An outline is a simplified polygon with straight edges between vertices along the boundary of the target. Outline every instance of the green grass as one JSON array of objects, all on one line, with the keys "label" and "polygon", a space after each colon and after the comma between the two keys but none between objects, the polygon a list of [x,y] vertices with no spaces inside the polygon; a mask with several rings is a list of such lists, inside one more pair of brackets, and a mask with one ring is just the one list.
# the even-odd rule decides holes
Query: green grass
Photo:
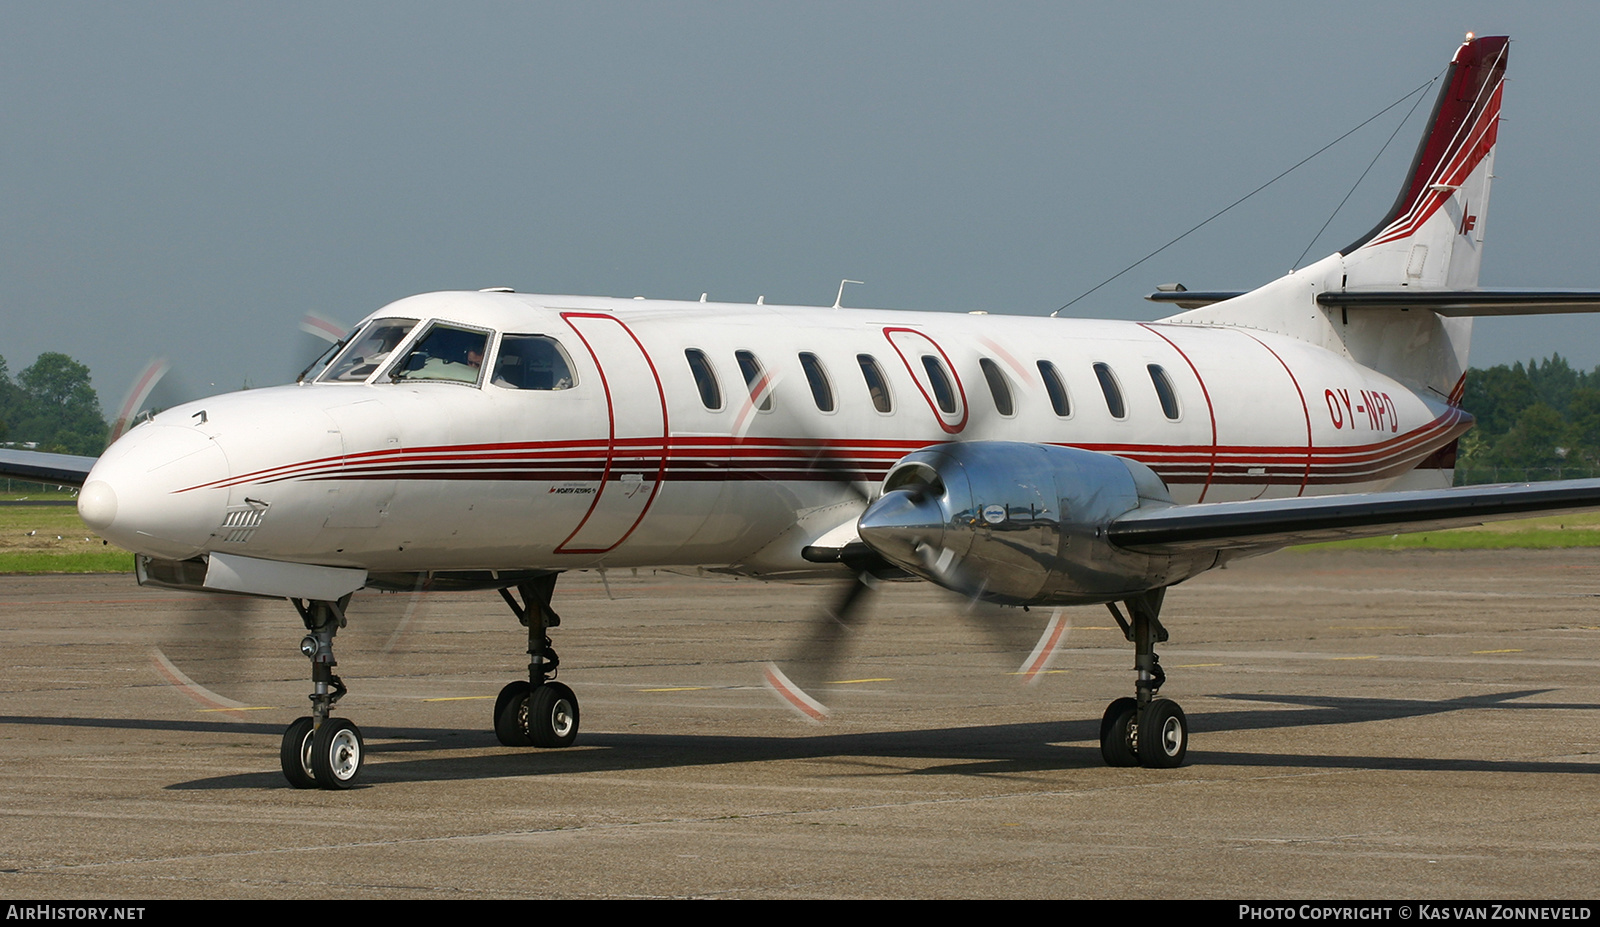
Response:
[{"label": "green grass", "polygon": [[104,552],[0,551],[0,574],[102,573],[132,573],[133,554],[116,548],[109,548]]},{"label": "green grass", "polygon": [[1302,546],[1297,550],[1380,550],[1435,549],[1447,550],[1520,548],[1541,549],[1600,547],[1600,513],[1539,516],[1528,519],[1498,522],[1476,527],[1395,535]]},{"label": "green grass", "polygon": [[[76,508],[70,505],[41,505],[37,506],[0,506],[0,573],[19,574],[66,573],[123,573],[132,571],[132,555],[117,548],[108,546],[79,520]],[[0,498],[27,497],[31,502],[41,499],[72,500],[72,493],[0,493]]]}]

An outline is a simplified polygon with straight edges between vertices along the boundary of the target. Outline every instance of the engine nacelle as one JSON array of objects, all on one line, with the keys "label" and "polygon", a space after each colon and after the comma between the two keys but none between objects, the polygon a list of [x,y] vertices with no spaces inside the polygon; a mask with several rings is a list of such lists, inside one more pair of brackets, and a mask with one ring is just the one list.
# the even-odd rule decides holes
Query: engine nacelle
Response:
[{"label": "engine nacelle", "polygon": [[1214,566],[1215,553],[1175,556],[1139,553],[1118,548],[1105,539],[1109,522],[1135,508],[1173,505],[1164,483],[1144,464],[1111,455],[1052,445],[982,441],[932,446],[905,456],[888,471],[882,494],[860,517],[857,531],[862,541],[887,560],[922,578],[986,600],[1015,605],[1073,605],[1110,601],[1177,582]]}]

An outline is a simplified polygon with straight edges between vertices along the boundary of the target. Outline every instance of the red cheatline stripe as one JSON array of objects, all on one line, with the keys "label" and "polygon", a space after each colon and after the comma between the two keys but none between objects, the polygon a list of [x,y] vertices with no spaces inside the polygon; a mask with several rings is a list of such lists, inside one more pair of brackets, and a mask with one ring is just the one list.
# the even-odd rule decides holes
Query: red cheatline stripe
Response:
[{"label": "red cheatline stripe", "polygon": [[[879,478],[895,460],[927,443],[914,441],[824,441],[801,439],[769,439],[758,442],[699,436],[691,438],[641,438],[620,440],[615,451],[594,440],[504,443],[371,451],[282,465],[191,487],[197,489],[294,480],[318,480],[463,478],[468,479],[594,479],[595,470],[663,469],[677,479],[749,479],[778,478],[804,480]],[[1213,467],[1228,483],[1280,479],[1289,471],[1305,475],[1309,450],[1302,446],[1089,444],[1066,445],[1133,458],[1153,467],[1165,477],[1189,483],[1200,470]],[[1464,431],[1472,417],[1454,407],[1425,426],[1372,444],[1312,447],[1309,451],[1312,482],[1351,482],[1390,471],[1428,453],[1452,432]],[[1252,468],[1266,468],[1265,475],[1240,472]],[[1453,393],[1464,389],[1464,378]]]}]

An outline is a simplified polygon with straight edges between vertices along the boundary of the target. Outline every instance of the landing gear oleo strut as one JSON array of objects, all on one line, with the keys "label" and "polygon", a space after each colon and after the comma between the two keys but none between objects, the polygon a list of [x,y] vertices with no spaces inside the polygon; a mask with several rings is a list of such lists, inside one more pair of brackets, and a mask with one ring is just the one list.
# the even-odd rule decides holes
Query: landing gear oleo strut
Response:
[{"label": "landing gear oleo strut", "polygon": [[1165,678],[1153,645],[1168,640],[1168,634],[1158,617],[1166,589],[1159,588],[1125,600],[1132,621],[1123,616],[1114,602],[1106,604],[1129,641],[1135,644],[1137,680],[1135,698],[1119,698],[1110,704],[1103,716],[1100,729],[1102,755],[1108,765],[1126,767],[1174,768],[1182,764],[1187,750],[1187,719],[1176,701],[1155,697]]},{"label": "landing gear oleo strut", "polygon": [[333,638],[346,623],[345,612],[349,595],[336,602],[292,600],[308,631],[299,648],[312,663],[312,715],[296,719],[285,732],[280,749],[281,768],[288,781],[297,788],[347,789],[359,780],[364,758],[364,744],[359,728],[349,720],[330,718],[331,709],[347,690],[341,679],[331,671],[336,664],[333,653]]},{"label": "landing gear oleo strut", "polygon": [[498,741],[507,746],[567,747],[574,743],[579,727],[579,707],[577,698],[570,688],[555,680],[560,661],[551,644],[548,628],[559,626],[560,618],[549,606],[558,574],[551,574],[516,586],[523,600],[519,603],[508,589],[500,589],[501,594],[521,623],[528,629],[529,679],[510,682],[500,691],[494,711],[494,726]]}]

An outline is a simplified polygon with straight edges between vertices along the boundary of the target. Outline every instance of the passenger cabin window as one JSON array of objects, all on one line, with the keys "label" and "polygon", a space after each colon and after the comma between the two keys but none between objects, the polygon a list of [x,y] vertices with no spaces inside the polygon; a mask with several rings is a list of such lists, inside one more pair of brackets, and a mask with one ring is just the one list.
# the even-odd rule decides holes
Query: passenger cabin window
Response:
[{"label": "passenger cabin window", "polygon": [[760,362],[753,353],[747,350],[738,350],[735,356],[748,387],[752,400],[758,400],[758,410],[762,412],[771,412],[773,405],[771,385]]},{"label": "passenger cabin window", "polygon": [[1103,363],[1094,363],[1093,368],[1105,398],[1108,410],[1114,419],[1120,420],[1126,418],[1126,409],[1121,389],[1116,377],[1107,364]]},{"label": "passenger cabin window", "polygon": [[391,354],[417,324],[415,319],[379,319],[370,323],[354,336],[349,344],[335,358],[319,378],[319,382],[353,382],[364,381],[389,359]]},{"label": "passenger cabin window", "polygon": [[392,371],[391,379],[395,381],[443,381],[476,385],[481,380],[482,364],[489,335],[486,331],[468,329],[437,322],[427,330]]},{"label": "passenger cabin window", "polygon": [[1164,415],[1170,420],[1176,421],[1180,418],[1181,410],[1176,392],[1170,379],[1164,368],[1159,365],[1151,364],[1147,368],[1160,402]]},{"label": "passenger cabin window", "polygon": [[707,355],[700,349],[690,348],[685,351],[686,360],[694,377],[704,408],[711,411],[719,411],[722,407],[722,399],[719,383]]},{"label": "passenger cabin window", "polygon": [[988,358],[980,358],[980,366],[989,387],[997,411],[1001,416],[1011,417],[1014,413],[1014,401],[1008,380],[995,362]]},{"label": "passenger cabin window", "polygon": [[955,394],[949,376],[940,360],[932,355],[924,355],[921,359],[935,393],[936,404],[944,414],[954,414],[957,409]]},{"label": "passenger cabin window", "polygon": [[881,367],[872,355],[860,354],[857,359],[874,406],[878,412],[888,414],[892,412],[892,401],[888,385]]},{"label": "passenger cabin window", "polygon": [[832,388],[825,369],[817,355],[807,352],[799,353],[799,359],[806,376],[817,408],[823,412],[833,412],[836,407]]},{"label": "passenger cabin window", "polygon": [[491,382],[497,386],[511,389],[552,391],[570,389],[576,382],[569,358],[556,340],[547,336],[532,334],[508,334],[502,336]]},{"label": "passenger cabin window", "polygon": [[1071,413],[1070,398],[1065,385],[1055,365],[1048,361],[1040,360],[1037,364],[1053,409],[1056,415],[1063,418],[1070,417]]}]

